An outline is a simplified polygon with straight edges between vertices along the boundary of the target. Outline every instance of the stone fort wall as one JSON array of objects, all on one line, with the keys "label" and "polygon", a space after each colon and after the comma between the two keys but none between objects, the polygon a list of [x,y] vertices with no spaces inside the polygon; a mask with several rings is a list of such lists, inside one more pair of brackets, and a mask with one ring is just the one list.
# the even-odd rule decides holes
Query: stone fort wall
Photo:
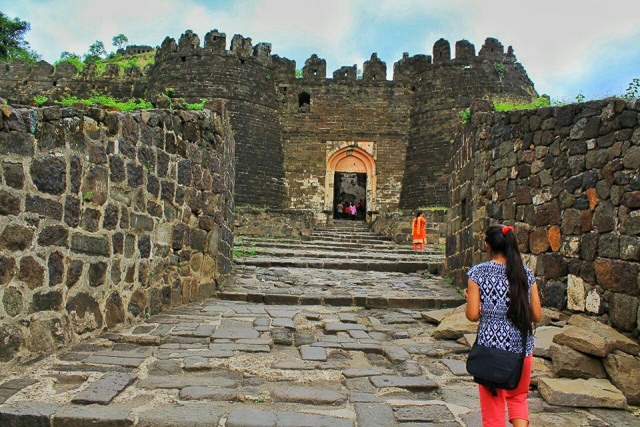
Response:
[{"label": "stone fort wall", "polygon": [[[33,67],[23,64],[0,64],[0,94],[15,102],[30,103],[35,95],[48,95],[54,100],[66,93],[83,96],[93,91],[101,91],[117,97],[144,97],[152,100],[168,88],[173,88],[175,95],[193,102],[205,98],[225,98],[237,141],[236,200],[238,204],[313,210],[319,219],[323,218],[327,145],[333,143],[373,142],[376,148],[377,209],[413,208],[432,205],[446,205],[446,178],[454,127],[458,120],[458,112],[466,108],[474,98],[501,95],[529,98],[535,94],[533,85],[509,48],[507,53],[497,40],[488,38],[477,55],[473,45],[465,41],[457,41],[454,59],[448,41],[440,40],[434,45],[433,55],[405,56],[395,64],[393,81],[386,80],[387,65],[374,54],[364,65],[361,79],[357,75],[357,66],[340,67],[330,80],[326,78],[326,62],[314,54],[305,62],[302,78],[296,78],[296,62],[271,54],[271,45],[264,43],[252,44],[252,40],[235,34],[227,50],[226,34],[214,30],[206,34],[202,44],[198,36],[188,31],[177,41],[168,37],[157,51],[155,64],[141,71],[133,67],[122,72],[118,66],[109,66],[104,74],[98,75],[95,68],[87,67],[79,74],[69,62],[54,67],[42,61]],[[308,95],[308,103],[300,106],[302,94]],[[496,64],[501,64],[503,73],[497,71]]]},{"label": "stone fort wall", "polygon": [[223,108],[194,112],[167,110],[151,110],[127,114],[92,108],[15,108],[4,104],[0,110],[0,361],[8,361],[22,350],[41,352],[54,350],[58,344],[73,341],[90,334],[133,322],[172,306],[211,296],[231,267],[234,175],[234,139]]},{"label": "stone fort wall", "polygon": [[504,112],[477,112],[472,115],[471,123],[462,129],[455,142],[451,176],[449,180],[450,196],[449,224],[446,248],[448,272],[462,288],[466,282],[465,271],[470,266],[486,259],[482,251],[485,230],[492,222],[514,225],[527,265],[536,273],[545,306],[602,316],[618,329],[638,334],[640,284],[640,104],[639,100],[606,99],[587,103],[535,110]]}]

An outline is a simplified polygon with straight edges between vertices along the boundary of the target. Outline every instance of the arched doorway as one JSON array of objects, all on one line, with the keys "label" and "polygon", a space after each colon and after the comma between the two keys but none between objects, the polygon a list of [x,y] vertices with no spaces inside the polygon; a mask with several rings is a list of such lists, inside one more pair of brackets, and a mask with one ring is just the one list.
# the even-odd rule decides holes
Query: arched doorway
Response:
[{"label": "arched doorway", "polygon": [[[367,213],[376,210],[376,176],[375,159],[368,151],[357,145],[351,145],[339,149],[328,156],[325,181],[325,212],[332,215],[335,211],[337,204],[342,201],[356,201],[363,197]],[[342,200],[337,200],[338,195],[341,194],[341,186],[348,187],[347,193],[342,192]],[[367,148],[372,143],[367,143]]]}]

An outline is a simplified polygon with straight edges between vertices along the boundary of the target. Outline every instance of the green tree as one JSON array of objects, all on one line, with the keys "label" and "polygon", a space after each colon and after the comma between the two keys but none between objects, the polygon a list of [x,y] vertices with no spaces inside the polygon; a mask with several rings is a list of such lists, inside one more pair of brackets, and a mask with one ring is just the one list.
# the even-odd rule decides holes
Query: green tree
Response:
[{"label": "green tree", "polygon": [[40,55],[31,49],[29,43],[24,40],[24,36],[30,29],[30,24],[16,17],[12,19],[0,11],[0,60],[10,62],[20,60],[33,63],[40,59]]},{"label": "green tree", "polygon": [[89,47],[88,53],[84,55],[85,62],[95,62],[101,59],[107,54],[103,41],[97,41]]},{"label": "green tree", "polygon": [[66,51],[62,51],[64,52],[61,52],[59,60],[62,61],[64,61],[70,59],[74,59],[79,60],[81,59],[80,55],[76,54],[72,52]]},{"label": "green tree", "polygon": [[117,49],[124,48],[127,44],[129,40],[128,39],[124,34],[118,34],[112,38],[112,45],[116,47]]}]

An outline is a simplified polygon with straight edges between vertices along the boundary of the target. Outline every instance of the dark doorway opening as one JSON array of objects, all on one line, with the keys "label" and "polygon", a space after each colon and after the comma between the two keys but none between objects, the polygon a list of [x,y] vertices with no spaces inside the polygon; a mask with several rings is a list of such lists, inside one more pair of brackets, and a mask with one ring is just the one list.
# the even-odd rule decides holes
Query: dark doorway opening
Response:
[{"label": "dark doorway opening", "polygon": [[[367,202],[366,197],[367,177],[367,173],[336,172],[334,178],[334,218],[339,219],[347,219],[364,221],[366,218],[366,208]],[[351,202],[356,208],[356,213],[355,217],[344,210]],[[343,208],[342,213],[338,212],[338,204],[342,204]]]}]

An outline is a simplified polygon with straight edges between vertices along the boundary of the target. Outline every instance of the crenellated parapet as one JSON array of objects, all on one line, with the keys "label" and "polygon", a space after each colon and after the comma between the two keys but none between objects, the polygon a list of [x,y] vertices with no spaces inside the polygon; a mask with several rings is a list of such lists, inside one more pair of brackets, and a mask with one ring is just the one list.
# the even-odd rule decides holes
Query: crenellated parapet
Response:
[{"label": "crenellated parapet", "polygon": [[377,57],[377,53],[372,53],[370,60],[364,62],[363,67],[363,81],[367,82],[382,81],[388,80],[386,77],[387,69],[386,63],[382,61]]},{"label": "crenellated parapet", "polygon": [[394,81],[403,82],[412,82],[416,77],[427,69],[432,63],[432,57],[429,55],[415,55],[410,57],[408,53],[404,51],[403,58],[394,64]]},{"label": "crenellated parapet", "polygon": [[314,53],[310,58],[305,61],[305,64],[302,70],[303,79],[311,81],[322,81],[326,79],[326,61],[320,58]]},{"label": "crenellated parapet", "polygon": [[333,80],[337,82],[355,82],[357,79],[357,65],[355,64],[352,66],[344,66],[333,72]]},{"label": "crenellated parapet", "polygon": [[226,44],[226,34],[214,29],[205,35],[203,46],[198,35],[189,30],[182,34],[178,41],[170,37],[166,37],[160,47],[156,52],[155,64],[169,61],[178,63],[182,62],[186,63],[195,58],[199,59],[208,56],[228,56],[235,57],[243,64],[247,61],[254,61],[265,66],[271,66],[271,44],[267,43],[259,43],[253,46],[252,39],[238,34],[234,35],[232,39],[228,51]]}]

